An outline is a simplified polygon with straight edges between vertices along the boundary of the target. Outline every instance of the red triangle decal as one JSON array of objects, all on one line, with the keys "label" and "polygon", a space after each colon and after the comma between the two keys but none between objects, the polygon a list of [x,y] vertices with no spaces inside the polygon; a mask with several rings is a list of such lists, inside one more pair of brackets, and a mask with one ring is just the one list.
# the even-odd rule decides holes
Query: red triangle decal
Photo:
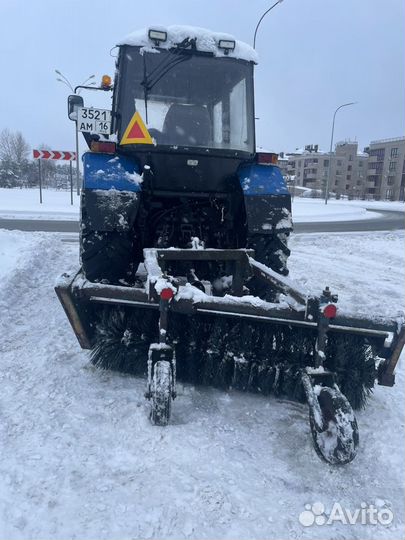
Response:
[{"label": "red triangle decal", "polygon": [[120,143],[121,145],[130,144],[153,144],[153,141],[149,133],[147,128],[142,119],[138,111],[136,111],[132,117],[123,135]]},{"label": "red triangle decal", "polygon": [[138,138],[142,139],[146,137],[145,136],[141,128],[138,123],[139,122],[135,122],[127,136],[130,139],[134,138]]}]

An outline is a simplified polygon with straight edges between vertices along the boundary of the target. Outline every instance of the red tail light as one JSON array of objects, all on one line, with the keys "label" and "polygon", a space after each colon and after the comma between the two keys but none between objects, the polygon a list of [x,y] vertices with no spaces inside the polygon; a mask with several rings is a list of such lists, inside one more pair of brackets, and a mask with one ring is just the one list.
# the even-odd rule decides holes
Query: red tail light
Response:
[{"label": "red tail light", "polygon": [[91,150],[94,152],[102,153],[115,154],[116,152],[116,145],[114,142],[104,141],[92,141],[91,144]]},{"label": "red tail light", "polygon": [[164,288],[160,293],[160,298],[167,301],[172,299],[174,297],[174,293],[173,289],[169,288]]},{"label": "red tail light", "polygon": [[278,154],[265,152],[258,152],[256,155],[256,159],[258,164],[264,164],[268,165],[272,164],[273,165],[277,165],[278,161]]},{"label": "red tail light", "polygon": [[329,304],[324,308],[323,313],[326,318],[335,318],[337,313],[337,308],[335,304]]}]

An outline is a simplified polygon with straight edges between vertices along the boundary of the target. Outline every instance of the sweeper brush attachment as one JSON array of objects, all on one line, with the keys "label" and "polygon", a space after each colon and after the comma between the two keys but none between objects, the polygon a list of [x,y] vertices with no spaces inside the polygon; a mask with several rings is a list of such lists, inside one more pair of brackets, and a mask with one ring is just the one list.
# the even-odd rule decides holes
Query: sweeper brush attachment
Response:
[{"label": "sweeper brush attachment", "polygon": [[[317,454],[330,464],[343,464],[352,461],[358,451],[359,433],[353,410],[363,407],[375,383],[392,386],[394,382],[394,369],[404,344],[403,321],[382,319],[367,320],[338,314],[336,297],[327,287],[319,297],[309,296],[290,279],[277,273],[256,261],[251,250],[181,249],[144,249],[145,274],[138,274],[135,286],[118,286],[87,281],[81,272],[60,277],[56,291],[82,347],[91,350],[91,361],[99,367],[147,376],[145,397],[151,402],[151,421],[157,425],[166,425],[170,419],[172,401],[176,396],[176,380],[228,389],[287,396],[308,403],[310,429]],[[199,269],[211,264],[222,269],[222,275],[211,281],[198,279]],[[267,288],[274,302],[268,302],[250,294],[249,286],[253,280]]]}]

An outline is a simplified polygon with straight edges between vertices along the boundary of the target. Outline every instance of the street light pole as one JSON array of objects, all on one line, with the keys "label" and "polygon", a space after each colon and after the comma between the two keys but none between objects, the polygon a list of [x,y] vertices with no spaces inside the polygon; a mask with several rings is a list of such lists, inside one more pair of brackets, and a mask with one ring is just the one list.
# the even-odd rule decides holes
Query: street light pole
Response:
[{"label": "street light pole", "polygon": [[[79,138],[78,121],[76,118],[75,125],[76,129],[75,130],[76,152],[76,189],[77,195],[80,195],[80,180],[79,157]],[[59,76],[56,80],[64,84],[74,93],[76,93],[69,79],[58,70],[55,69],[56,74]],[[89,86],[97,84],[94,81],[88,82],[95,78],[95,75],[91,75],[83,82],[78,86],[82,86],[89,82]],[[80,94],[80,88],[77,93]]]},{"label": "street light pole", "polygon": [[330,181],[331,173],[332,154],[333,144],[334,133],[335,119],[337,113],[341,108],[356,104],[358,102],[351,102],[349,103],[343,104],[338,107],[337,108],[334,113],[333,118],[331,136],[329,159],[328,173],[325,194],[325,204],[327,204],[329,196]]},{"label": "street light pole", "polygon": [[268,10],[264,12],[257,24],[254,34],[253,47],[255,50],[256,46],[256,38],[258,29],[262,21],[267,14],[268,13],[275,7],[284,0],[279,0],[273,4]]},{"label": "street light pole", "polygon": [[79,197],[80,194],[80,181],[79,160],[79,136],[78,123],[78,119],[76,119],[75,124],[76,130],[75,134],[76,140],[76,192]]}]

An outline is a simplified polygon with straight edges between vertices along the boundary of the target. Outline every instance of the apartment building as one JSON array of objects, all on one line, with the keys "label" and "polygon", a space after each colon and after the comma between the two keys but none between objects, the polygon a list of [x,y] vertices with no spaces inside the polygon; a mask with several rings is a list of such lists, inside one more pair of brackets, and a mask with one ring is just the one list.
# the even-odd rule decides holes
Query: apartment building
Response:
[{"label": "apartment building", "polygon": [[405,137],[384,139],[371,142],[369,147],[365,150],[368,152],[369,156],[366,180],[366,197],[371,199],[382,200],[404,200],[405,174]]},{"label": "apartment building", "polygon": [[358,151],[358,142],[345,141],[336,144],[334,153],[320,151],[318,145],[308,145],[303,149],[289,154],[288,166],[287,171],[290,176],[294,176],[296,185],[320,192],[325,191],[330,165],[331,171],[329,190],[339,196],[344,195],[358,197],[363,195],[367,171],[367,163],[368,155]]},{"label": "apartment building", "polygon": [[288,170],[289,156],[285,155],[283,151],[278,154],[278,165],[282,173],[285,178],[288,177]]},{"label": "apartment building", "polygon": [[368,153],[358,151],[358,142],[344,141],[336,144],[335,151],[335,170],[331,177],[331,182],[330,189],[339,195],[345,195],[356,198],[364,198],[367,172]]}]

